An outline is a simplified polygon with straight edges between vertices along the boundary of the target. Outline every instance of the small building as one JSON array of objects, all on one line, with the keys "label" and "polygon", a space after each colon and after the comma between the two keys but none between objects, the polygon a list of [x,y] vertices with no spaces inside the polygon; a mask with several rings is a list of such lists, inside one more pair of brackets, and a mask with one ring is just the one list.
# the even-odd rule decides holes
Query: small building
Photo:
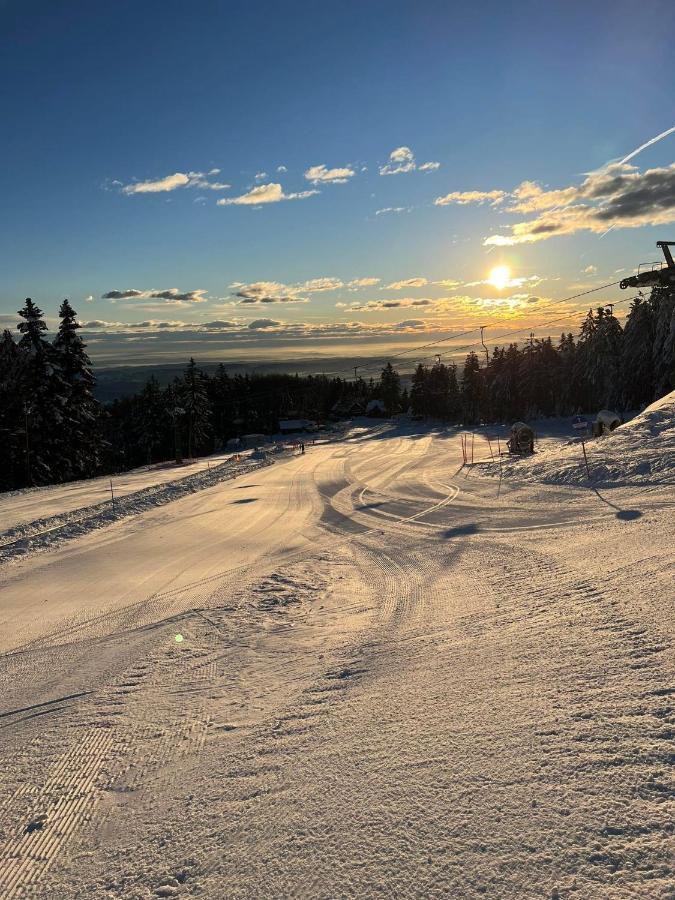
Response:
[{"label": "small building", "polygon": [[380,399],[373,399],[367,403],[365,411],[366,416],[373,417],[380,417],[385,416],[386,410],[384,402]]}]

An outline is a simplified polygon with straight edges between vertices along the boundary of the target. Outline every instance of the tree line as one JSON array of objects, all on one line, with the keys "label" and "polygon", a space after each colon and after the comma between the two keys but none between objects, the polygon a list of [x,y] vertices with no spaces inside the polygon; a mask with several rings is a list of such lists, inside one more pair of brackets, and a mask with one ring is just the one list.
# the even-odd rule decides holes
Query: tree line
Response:
[{"label": "tree line", "polygon": [[140,393],[102,405],[94,397],[95,379],[75,312],[67,299],[60,306],[58,331],[49,342],[43,313],[29,298],[19,312],[18,340],[6,329],[0,341],[0,490],[65,481],[119,471],[174,457],[203,455],[221,447],[229,439],[246,433],[277,433],[281,418],[304,418],[322,421],[362,413],[372,399],[386,416],[409,410],[415,415],[471,426],[480,423],[509,423],[518,419],[596,411],[604,406],[621,412],[648,404],[675,388],[675,292],[656,287],[648,298],[634,299],[623,328],[607,305],[588,312],[577,336],[563,333],[557,343],[532,336],[522,345],[496,346],[485,361],[470,351],[461,369],[438,358],[432,366],[418,364],[407,387],[403,387],[399,373],[388,362],[376,379],[348,379],[329,375],[229,374],[222,364],[209,376],[191,358],[183,373],[165,388],[152,376]]}]

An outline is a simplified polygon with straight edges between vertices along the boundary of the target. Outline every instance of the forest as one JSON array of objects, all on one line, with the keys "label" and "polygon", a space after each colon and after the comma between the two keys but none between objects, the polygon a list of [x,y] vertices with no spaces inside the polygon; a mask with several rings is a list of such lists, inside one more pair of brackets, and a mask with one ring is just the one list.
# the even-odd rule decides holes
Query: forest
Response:
[{"label": "forest", "polygon": [[675,388],[675,292],[655,287],[649,297],[634,298],[623,327],[607,305],[588,312],[576,336],[566,332],[557,340],[531,337],[523,343],[496,347],[485,357],[470,351],[461,368],[438,357],[432,365],[419,363],[410,377],[402,378],[389,361],[375,379],[325,375],[239,374],[230,377],[223,363],[209,376],[191,358],[181,375],[165,388],[152,376],[140,393],[102,405],[94,397],[95,377],[75,311],[66,299],[59,308],[60,325],[52,341],[47,338],[43,311],[29,298],[18,312],[18,339],[6,328],[0,340],[0,491],[85,478],[174,458],[191,458],[218,450],[230,438],[249,433],[275,434],[282,418],[301,417],[323,422],[365,413],[367,403],[376,398],[387,416],[402,412],[469,427],[484,423],[510,423],[517,419],[594,412],[603,407],[622,412],[639,409]]}]

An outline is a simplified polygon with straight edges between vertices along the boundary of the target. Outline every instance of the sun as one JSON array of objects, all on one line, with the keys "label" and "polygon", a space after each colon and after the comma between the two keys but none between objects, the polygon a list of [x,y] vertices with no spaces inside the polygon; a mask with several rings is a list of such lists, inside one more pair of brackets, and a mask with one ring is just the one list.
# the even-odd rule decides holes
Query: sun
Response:
[{"label": "sun", "polygon": [[503,289],[508,285],[511,280],[511,269],[506,265],[500,265],[493,268],[490,272],[487,281],[492,285],[499,290]]}]

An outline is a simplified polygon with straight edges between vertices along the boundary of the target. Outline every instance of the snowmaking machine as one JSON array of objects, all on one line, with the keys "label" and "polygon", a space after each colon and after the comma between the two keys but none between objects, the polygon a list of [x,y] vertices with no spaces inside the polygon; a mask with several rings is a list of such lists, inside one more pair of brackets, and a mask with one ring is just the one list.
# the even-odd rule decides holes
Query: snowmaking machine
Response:
[{"label": "snowmaking machine", "polygon": [[622,422],[621,417],[616,413],[610,410],[603,409],[599,411],[595,421],[592,424],[592,433],[594,437],[599,437],[603,435],[608,434],[615,430]]},{"label": "snowmaking machine", "polygon": [[534,453],[534,439],[535,437],[533,429],[525,423],[521,422],[517,422],[512,425],[510,435],[507,441],[507,446],[509,453],[513,454],[524,455]]},{"label": "snowmaking machine", "polygon": [[621,280],[619,285],[620,289],[651,287],[675,287],[675,263],[670,248],[675,245],[675,241],[657,241],[656,244],[663,253],[666,262],[642,263],[638,268],[637,274]]}]

